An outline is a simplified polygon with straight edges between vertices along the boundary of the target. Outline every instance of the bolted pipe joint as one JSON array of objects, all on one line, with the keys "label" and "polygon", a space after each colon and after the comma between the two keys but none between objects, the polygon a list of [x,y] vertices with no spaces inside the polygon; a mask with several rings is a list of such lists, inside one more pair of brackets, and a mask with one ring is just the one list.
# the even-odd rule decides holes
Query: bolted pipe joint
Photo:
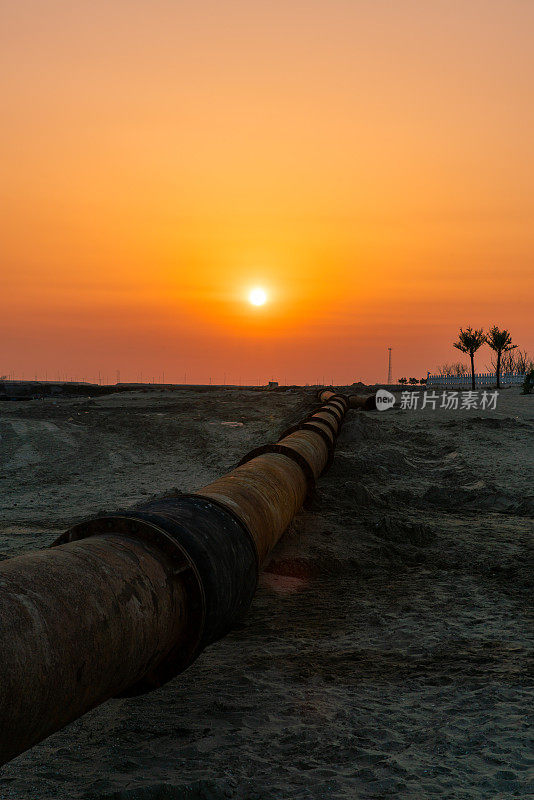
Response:
[{"label": "bolted pipe joint", "polygon": [[217,503],[195,495],[181,495],[174,497],[157,499],[137,507],[126,515],[119,513],[93,519],[78,524],[57,539],[53,547],[111,531],[154,545],[173,562],[173,574],[184,588],[188,598],[186,614],[179,641],[156,667],[144,675],[142,680],[122,691],[121,695],[135,695],[160,687],[188,667],[205,647],[227,634],[235,621],[248,609],[256,589],[259,565],[253,540],[242,522],[230,511]]}]

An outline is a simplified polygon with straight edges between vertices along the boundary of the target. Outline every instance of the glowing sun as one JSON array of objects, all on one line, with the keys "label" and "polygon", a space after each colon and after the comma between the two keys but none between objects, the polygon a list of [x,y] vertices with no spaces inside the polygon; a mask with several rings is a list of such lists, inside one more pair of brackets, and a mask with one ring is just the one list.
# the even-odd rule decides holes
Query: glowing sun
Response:
[{"label": "glowing sun", "polygon": [[259,306],[264,305],[267,300],[267,295],[266,291],[262,288],[257,287],[251,290],[248,297],[249,301],[252,305]]}]

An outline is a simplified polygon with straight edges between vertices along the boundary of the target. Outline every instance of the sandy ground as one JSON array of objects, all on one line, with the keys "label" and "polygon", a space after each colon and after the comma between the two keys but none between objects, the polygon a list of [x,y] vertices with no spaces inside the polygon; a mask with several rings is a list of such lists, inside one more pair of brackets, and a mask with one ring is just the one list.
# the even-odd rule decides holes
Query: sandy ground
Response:
[{"label": "sandy ground", "polygon": [[[533,682],[528,660],[532,636],[532,547],[534,499],[534,399],[511,389],[501,393],[496,411],[351,413],[339,439],[335,464],[322,479],[313,506],[300,514],[266,566],[252,608],[239,628],[212,647],[184,674],[157,692],[132,700],[112,700],[2,768],[0,798],[72,798],[129,800],[184,799],[298,800],[328,798],[524,798],[533,796],[534,758],[529,733]],[[47,545],[69,524],[90,513],[129,505],[176,487],[193,490],[232,467],[247,450],[271,439],[315,404],[311,394],[218,391],[202,394],[192,392],[112,395],[105,398],[4,403],[0,409],[1,491],[0,551],[10,555]]]}]

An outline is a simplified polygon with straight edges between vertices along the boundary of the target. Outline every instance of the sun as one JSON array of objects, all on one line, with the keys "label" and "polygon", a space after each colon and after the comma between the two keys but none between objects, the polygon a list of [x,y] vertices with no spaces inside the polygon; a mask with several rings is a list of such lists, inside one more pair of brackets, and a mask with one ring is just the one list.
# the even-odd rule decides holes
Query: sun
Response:
[{"label": "sun", "polygon": [[261,306],[265,304],[267,300],[267,292],[262,288],[258,287],[252,289],[249,294],[248,299],[251,304],[257,306]]}]

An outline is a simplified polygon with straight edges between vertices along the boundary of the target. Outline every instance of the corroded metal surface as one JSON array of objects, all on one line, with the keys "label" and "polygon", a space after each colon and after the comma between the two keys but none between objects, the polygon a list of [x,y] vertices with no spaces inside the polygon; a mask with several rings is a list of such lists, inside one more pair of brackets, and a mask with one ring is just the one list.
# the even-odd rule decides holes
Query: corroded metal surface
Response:
[{"label": "corroded metal surface", "polygon": [[0,617],[2,625],[0,644],[1,679],[0,684],[0,761],[5,762],[105,700],[121,692],[148,672],[181,640],[187,628],[188,598],[170,560],[159,550],[144,543],[112,533],[3,561],[0,573]]},{"label": "corroded metal surface", "polygon": [[329,449],[318,432],[311,429],[302,429],[292,433],[280,440],[280,443],[297,451],[304,457],[310,466],[316,479],[319,477],[324,470],[327,462]]}]

